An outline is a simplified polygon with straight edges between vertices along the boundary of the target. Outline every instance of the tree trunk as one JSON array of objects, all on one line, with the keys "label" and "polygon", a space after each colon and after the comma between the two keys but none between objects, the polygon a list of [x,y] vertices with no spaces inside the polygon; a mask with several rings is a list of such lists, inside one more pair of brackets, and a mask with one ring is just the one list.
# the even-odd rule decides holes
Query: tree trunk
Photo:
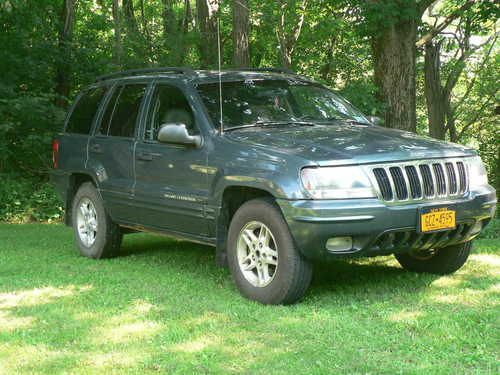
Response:
[{"label": "tree trunk", "polygon": [[250,23],[249,19],[250,13],[248,0],[233,0],[233,29],[234,47],[233,64],[237,67],[249,67],[250,65],[249,36],[250,32]]},{"label": "tree trunk", "polygon": [[64,0],[61,15],[61,21],[62,25],[59,32],[58,44],[59,52],[59,60],[56,67],[55,90],[57,96],[55,102],[56,105],[63,108],[67,106],[71,87],[71,46],[75,21],[76,0]]},{"label": "tree trunk", "polygon": [[114,32],[115,44],[113,57],[116,65],[121,68],[123,54],[122,37],[121,23],[120,8],[120,0],[113,0],[112,5],[112,13],[114,24]]},{"label": "tree trunk", "polygon": [[149,65],[152,65],[154,61],[157,61],[157,56],[155,56],[155,49],[153,45],[151,33],[148,26],[148,23],[145,16],[144,0],[140,0],[140,5],[141,23],[142,29],[147,46],[148,56],[146,56],[147,59],[149,63]]},{"label": "tree trunk", "polygon": [[384,118],[386,127],[401,129],[412,132],[416,132],[416,51],[415,44],[416,40],[417,24],[415,18],[390,25],[379,31],[372,39],[372,47],[374,59],[375,82],[379,89],[379,94],[386,105]]},{"label": "tree trunk", "polygon": [[123,6],[124,16],[127,28],[128,33],[134,37],[135,38],[139,37],[139,33],[138,24],[135,15],[133,0],[123,0]]},{"label": "tree trunk", "polygon": [[280,45],[281,61],[282,66],[286,68],[291,68],[292,64],[292,59],[295,47],[301,33],[305,18],[305,14],[308,3],[308,0],[303,0],[302,4],[300,7],[300,14],[297,22],[294,26],[291,33],[286,32],[287,10],[291,4],[285,0],[280,0],[280,19],[277,30],[277,37]]},{"label": "tree trunk", "polygon": [[216,66],[218,61],[217,49],[217,14],[219,7],[219,0],[197,0],[196,3],[198,24],[201,35],[199,47],[200,53],[200,59],[201,67],[204,68]]},{"label": "tree trunk", "polygon": [[163,24],[163,37],[165,48],[167,52],[166,60],[168,64],[178,66],[184,63],[186,52],[186,36],[189,30],[189,24],[191,21],[191,10],[189,0],[184,0],[184,15],[178,21],[174,11],[174,4],[180,0],[163,0],[163,10],[162,14]]},{"label": "tree trunk", "polygon": [[163,21],[163,40],[165,44],[165,49],[170,52],[173,48],[172,47],[172,41],[177,33],[175,13],[173,8],[175,0],[163,0],[162,23]]},{"label": "tree trunk", "polygon": [[447,99],[444,90],[442,86],[440,73],[441,69],[440,59],[441,43],[436,43],[430,42],[425,45],[425,58],[424,65],[425,79],[424,89],[428,114],[429,135],[434,138],[445,140],[446,128],[445,124],[447,107],[446,103]]}]

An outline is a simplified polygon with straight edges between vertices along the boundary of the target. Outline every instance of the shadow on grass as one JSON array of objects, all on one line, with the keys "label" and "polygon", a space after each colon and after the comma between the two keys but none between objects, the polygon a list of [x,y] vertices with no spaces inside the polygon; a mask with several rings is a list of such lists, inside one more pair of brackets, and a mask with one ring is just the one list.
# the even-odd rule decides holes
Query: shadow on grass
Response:
[{"label": "shadow on grass", "polygon": [[213,253],[214,255],[215,248],[209,246],[178,240],[163,236],[139,233],[135,234],[130,234],[125,236],[118,257],[141,256],[145,257],[155,255],[171,252],[176,252],[180,251],[190,255],[202,255]]},{"label": "shadow on grass", "polygon": [[[356,290],[368,287],[372,291],[378,287],[383,289],[394,288],[395,293],[404,290],[410,290],[414,292],[419,289],[426,288],[442,276],[427,274],[418,274],[409,272],[400,267],[393,256],[385,257],[367,258],[356,260],[341,260],[314,264],[314,274],[309,294],[334,292],[339,288]],[[221,270],[215,263],[215,251],[213,247],[182,241],[160,236],[154,236],[142,234],[127,235],[119,255],[120,259],[130,257],[146,260],[158,261],[158,267],[171,266],[170,271],[175,272],[177,267],[182,263],[182,270],[186,272],[186,267],[196,274],[201,262],[205,271],[200,276],[209,279],[216,274],[219,279]],[[487,274],[483,274],[479,277],[461,269],[455,276],[462,282],[471,284],[480,278],[491,284],[495,282],[494,277],[490,279]],[[469,262],[483,262],[483,267],[489,267],[487,256],[479,254],[472,253]],[[225,270],[225,274],[229,275],[229,271]]]},{"label": "shadow on grass", "polygon": [[[308,295],[325,295],[336,292],[341,289],[345,292],[368,288],[372,292],[379,288],[386,292],[390,289],[396,294],[401,293],[401,288],[413,291],[427,287],[439,276],[431,275],[420,275],[416,277],[395,264],[387,264],[389,257],[367,260],[342,260],[331,262],[314,264],[314,275]],[[184,272],[189,271],[190,275],[205,279],[208,284],[220,279],[221,270],[215,263],[215,251],[213,247],[165,238],[160,236],[146,236],[142,234],[137,234],[126,239],[119,257],[132,257],[146,260],[150,259],[156,261],[156,266],[160,267],[169,266],[168,272],[176,272],[181,264]],[[402,284],[398,279],[410,276],[411,282]],[[200,273],[199,269],[202,262],[205,273]],[[225,273],[229,280],[229,272],[226,268]]]}]

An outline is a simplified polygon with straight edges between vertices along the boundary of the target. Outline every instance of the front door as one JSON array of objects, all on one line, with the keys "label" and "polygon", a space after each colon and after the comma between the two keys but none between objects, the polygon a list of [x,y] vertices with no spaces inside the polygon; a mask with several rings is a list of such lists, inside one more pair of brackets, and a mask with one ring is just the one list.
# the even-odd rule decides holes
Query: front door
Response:
[{"label": "front door", "polygon": [[108,212],[114,220],[125,222],[135,222],[134,212],[131,208],[134,179],[133,160],[136,131],[142,101],[145,95],[147,85],[142,83],[115,86],[94,135],[89,142],[87,167],[95,171],[99,185],[99,189]]},{"label": "front door", "polygon": [[164,124],[185,124],[191,135],[200,134],[192,108],[182,89],[173,85],[158,83],[155,87],[148,106],[149,110],[145,121],[143,134],[139,138],[136,146],[135,161],[136,181],[134,191],[134,199],[137,207],[138,223],[147,227],[201,236],[206,236],[208,232],[208,227],[204,212],[208,196],[206,163],[207,157],[207,152],[204,146],[198,147],[183,145],[161,143],[157,141],[157,136],[160,126]]}]

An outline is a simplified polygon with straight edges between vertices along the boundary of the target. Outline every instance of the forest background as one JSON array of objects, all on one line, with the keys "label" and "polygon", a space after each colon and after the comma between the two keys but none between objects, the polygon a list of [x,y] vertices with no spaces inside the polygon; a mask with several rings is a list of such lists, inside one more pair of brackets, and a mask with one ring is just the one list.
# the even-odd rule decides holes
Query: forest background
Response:
[{"label": "forest background", "polygon": [[492,0],[305,0],[287,1],[149,0],[0,0],[0,222],[59,221],[63,215],[62,206],[48,181],[51,164],[51,139],[62,127],[67,109],[79,91],[102,74],[124,69],[163,66],[187,66],[195,68],[217,68],[217,23],[220,29],[223,68],[238,67],[286,67],[326,84],[340,93],[366,114],[381,117],[383,125],[475,147],[486,163],[491,184],[500,187],[500,138],[498,89],[499,75],[498,31],[500,6]]}]

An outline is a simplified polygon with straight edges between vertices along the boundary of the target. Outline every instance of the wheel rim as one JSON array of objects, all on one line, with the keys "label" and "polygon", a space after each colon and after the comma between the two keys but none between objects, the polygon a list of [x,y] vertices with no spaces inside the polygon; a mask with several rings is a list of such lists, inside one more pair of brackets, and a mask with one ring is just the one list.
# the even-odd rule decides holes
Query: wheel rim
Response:
[{"label": "wheel rim", "polygon": [[87,247],[91,247],[94,243],[96,239],[98,227],[97,213],[94,205],[92,201],[87,198],[83,198],[80,202],[78,206],[77,217],[77,229],[79,237],[82,243]]},{"label": "wheel rim", "polygon": [[274,236],[268,227],[262,223],[257,221],[253,221],[246,224],[240,232],[237,243],[237,253],[238,263],[241,271],[246,280],[255,287],[264,287],[270,284],[274,278],[276,274],[278,266],[278,250]]}]

